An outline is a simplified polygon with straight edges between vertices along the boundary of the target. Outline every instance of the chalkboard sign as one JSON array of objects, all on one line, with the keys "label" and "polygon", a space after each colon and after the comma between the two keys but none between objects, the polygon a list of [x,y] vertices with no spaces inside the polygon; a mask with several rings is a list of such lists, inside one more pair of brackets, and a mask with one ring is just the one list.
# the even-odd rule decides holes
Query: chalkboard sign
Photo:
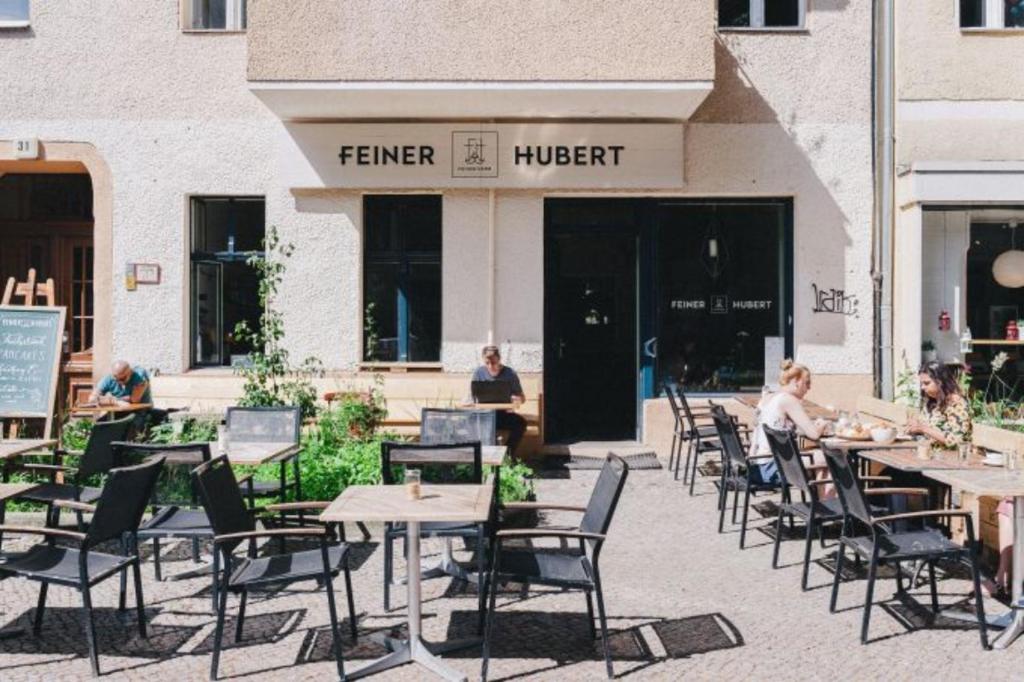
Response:
[{"label": "chalkboard sign", "polygon": [[65,307],[38,307],[0,306],[0,417],[45,418],[49,424],[53,410],[62,346],[65,316]]}]

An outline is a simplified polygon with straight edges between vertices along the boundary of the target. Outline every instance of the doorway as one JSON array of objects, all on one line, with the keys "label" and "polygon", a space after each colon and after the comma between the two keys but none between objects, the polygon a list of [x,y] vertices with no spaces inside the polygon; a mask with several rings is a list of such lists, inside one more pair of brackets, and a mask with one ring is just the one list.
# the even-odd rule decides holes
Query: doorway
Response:
[{"label": "doorway", "polygon": [[545,257],[545,346],[544,375],[546,440],[553,443],[580,440],[633,440],[637,435],[637,357],[638,303],[637,296],[639,236],[635,202],[587,200],[548,200],[546,204]]}]

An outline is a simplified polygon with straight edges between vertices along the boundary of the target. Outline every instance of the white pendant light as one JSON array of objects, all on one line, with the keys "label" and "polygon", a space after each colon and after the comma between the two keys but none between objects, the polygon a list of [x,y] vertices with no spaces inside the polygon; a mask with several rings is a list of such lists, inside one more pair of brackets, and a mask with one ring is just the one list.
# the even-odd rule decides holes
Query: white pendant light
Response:
[{"label": "white pendant light", "polygon": [[992,267],[992,273],[995,281],[1003,287],[1012,288],[1024,287],[1024,252],[1015,248],[1015,231],[1018,224],[1014,222],[1009,224],[1011,231],[1011,249],[999,255],[995,260]]}]

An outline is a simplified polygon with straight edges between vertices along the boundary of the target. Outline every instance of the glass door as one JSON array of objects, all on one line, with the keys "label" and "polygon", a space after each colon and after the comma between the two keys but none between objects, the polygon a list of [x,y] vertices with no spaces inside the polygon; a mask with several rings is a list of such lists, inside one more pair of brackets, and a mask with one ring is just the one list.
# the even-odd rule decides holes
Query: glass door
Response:
[{"label": "glass door", "polygon": [[223,344],[224,336],[222,302],[221,296],[223,275],[223,264],[216,261],[193,261],[192,273],[193,329],[194,336],[192,345],[193,355],[193,365],[223,365]]}]

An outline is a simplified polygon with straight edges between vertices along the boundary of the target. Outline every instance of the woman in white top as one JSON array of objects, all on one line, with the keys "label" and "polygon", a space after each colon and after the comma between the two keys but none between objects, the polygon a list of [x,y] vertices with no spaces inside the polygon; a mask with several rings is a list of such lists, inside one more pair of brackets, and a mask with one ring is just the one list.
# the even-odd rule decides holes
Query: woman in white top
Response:
[{"label": "woman in white top", "polygon": [[[782,362],[779,380],[780,388],[778,392],[766,395],[758,405],[758,422],[751,441],[750,456],[772,455],[763,425],[774,429],[796,431],[813,440],[818,440],[823,434],[825,422],[821,420],[812,420],[805,411],[801,401],[811,388],[811,373],[807,367],[795,363],[790,358]],[[760,475],[762,483],[778,480],[778,471],[774,460],[764,460],[755,466],[754,476]],[[814,452],[815,463],[825,463],[820,452]]]}]

